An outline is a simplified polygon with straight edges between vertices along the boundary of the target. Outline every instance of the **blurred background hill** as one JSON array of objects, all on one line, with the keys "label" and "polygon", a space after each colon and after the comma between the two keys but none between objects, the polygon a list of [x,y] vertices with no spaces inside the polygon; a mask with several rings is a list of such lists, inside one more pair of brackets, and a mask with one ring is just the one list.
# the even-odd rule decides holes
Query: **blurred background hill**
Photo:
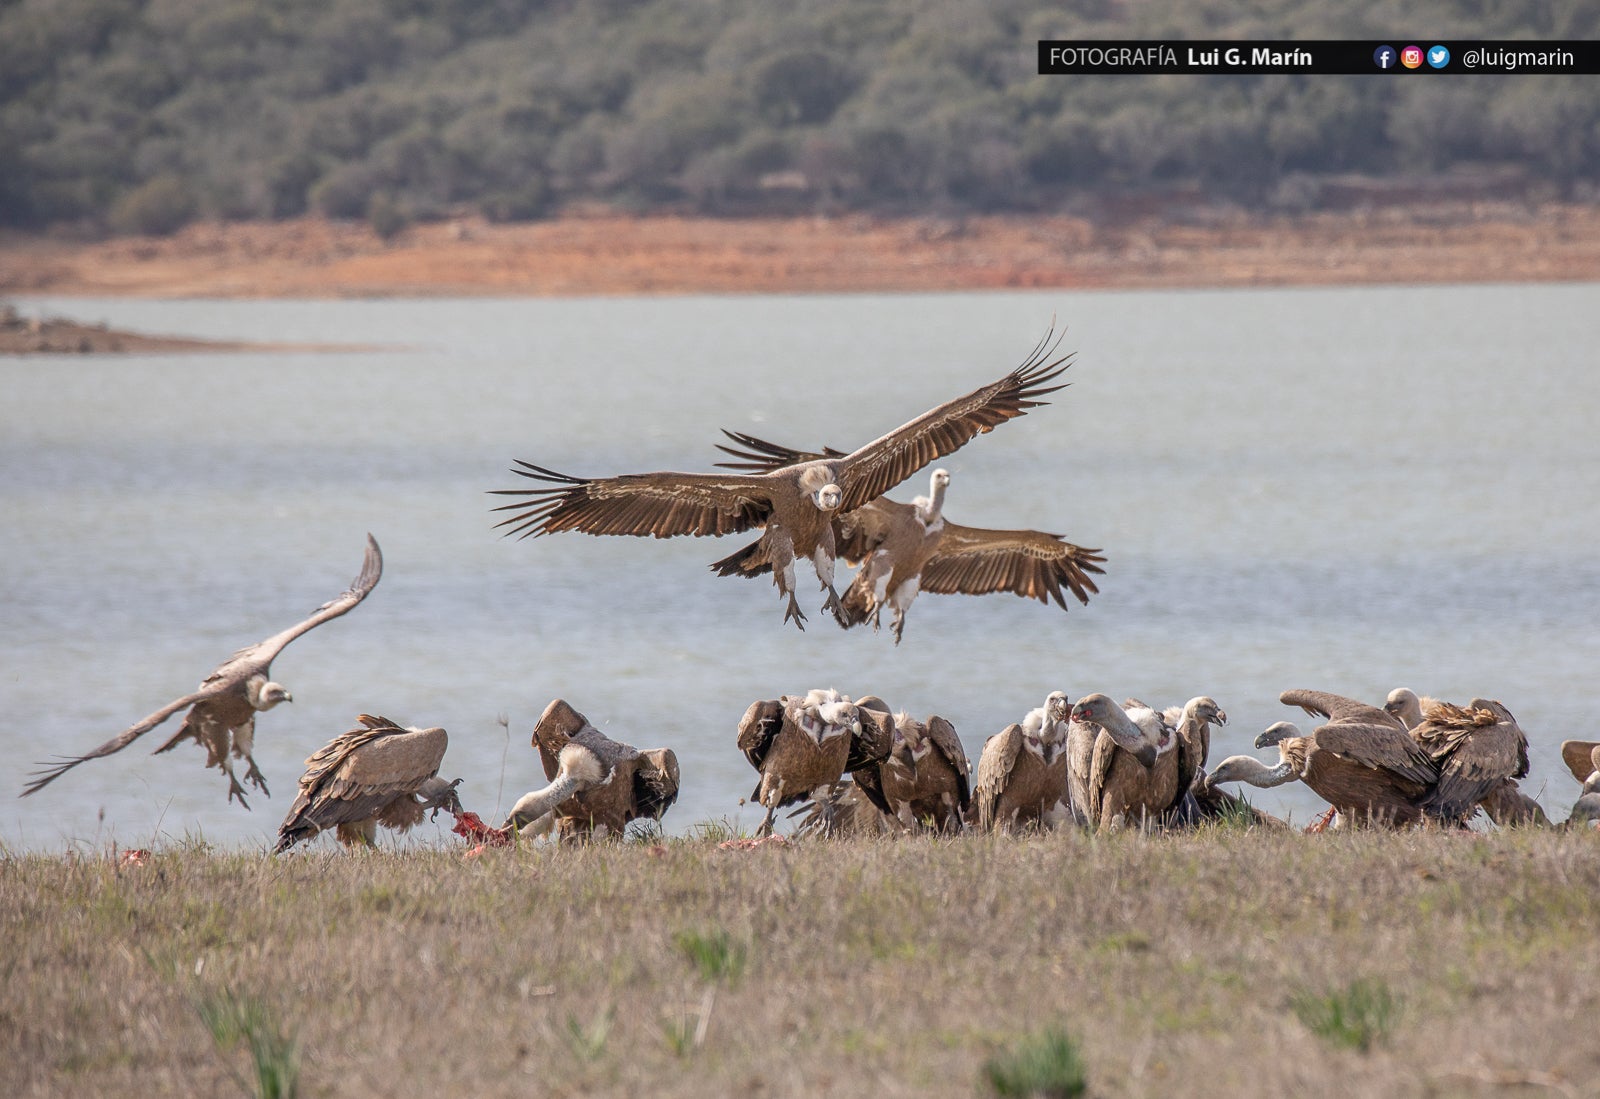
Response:
[{"label": "blurred background hill", "polygon": [[1600,38],[1600,6],[1583,2],[1418,4],[1276,0],[1256,4],[1151,2],[985,3],[884,0],[749,5],[722,0],[570,0],[14,0],[0,4],[0,225],[164,235],[198,219],[277,220],[312,214],[365,219],[383,236],[414,222],[466,216],[521,222],[579,210],[709,215],[1062,213],[1108,222],[1157,209],[1231,207],[1290,214],[1440,198],[1594,202],[1600,170],[1600,78],[1479,76],[1229,77],[1041,77],[1035,71],[1039,38],[1405,38]]}]

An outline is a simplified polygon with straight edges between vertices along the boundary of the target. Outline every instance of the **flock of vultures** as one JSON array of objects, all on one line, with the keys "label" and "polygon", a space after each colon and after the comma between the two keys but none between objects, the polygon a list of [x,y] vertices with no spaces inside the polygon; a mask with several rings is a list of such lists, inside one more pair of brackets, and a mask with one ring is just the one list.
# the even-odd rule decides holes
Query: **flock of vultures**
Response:
[{"label": "flock of vultures", "polygon": [[[736,744],[759,776],[751,798],[766,810],[760,833],[770,834],[778,810],[795,805],[800,829],[829,835],[1064,827],[1182,829],[1218,818],[1284,826],[1220,787],[1235,782],[1267,788],[1300,780],[1331,806],[1313,827],[1465,826],[1481,812],[1498,824],[1549,825],[1542,808],[1517,787],[1529,769],[1527,737],[1503,703],[1480,698],[1460,707],[1398,688],[1379,706],[1316,690],[1287,690],[1280,700],[1322,719],[1310,733],[1285,720],[1262,731],[1254,745],[1279,750],[1275,765],[1240,754],[1207,771],[1210,729],[1228,718],[1210,696],[1164,709],[1095,692],[1074,701],[1059,691],[985,742],[975,775],[952,723],[934,714],[921,721],[871,695],[854,699],[828,688],[751,703],[738,725]],[[826,597],[821,609],[844,628],[879,623],[886,607],[896,645],[918,592],[981,594],[1009,592],[1067,609],[1064,590],[1086,604],[1106,558],[1051,533],[961,526],[943,515],[950,474],[934,469],[928,495],[900,504],[885,495],[924,467],[1043,402],[1070,363],[1051,332],[1005,377],[937,407],[856,450],[800,450],[730,431],[721,473],[654,472],[585,480],[521,460],[514,471],[536,485],[510,490],[503,527],[523,537],[574,531],[594,535],[717,536],[761,530],[757,540],[710,566],[719,576],[772,577],[784,604],[784,621],[805,629],[797,592],[796,563],[809,562]],[[378,824],[403,831],[443,808],[456,816],[456,832],[492,844],[515,838],[621,836],[633,820],[659,820],[678,797],[679,768],[671,748],[640,750],[609,738],[563,699],[548,705],[532,735],[550,785],[521,797],[498,829],[463,809],[454,782],[438,776],[449,738],[443,728],[408,728],[369,714],[313,754],[279,834],[278,852],[331,827],[345,844],[373,844]],[[182,722],[157,753],[193,739],[228,779],[228,798],[247,806],[244,782],[268,790],[252,755],[257,715],[293,698],[270,674],[270,664],[290,641],[361,604],[382,577],[382,553],[369,534],[362,569],[351,587],[302,622],[234,654],[199,685],[90,752],[43,765],[23,792],[28,796],[83,762],[116,753],[183,710]],[[1562,758],[1583,787],[1567,826],[1600,823],[1600,742],[1567,741]],[[833,582],[840,557],[857,570],[842,597]]]}]

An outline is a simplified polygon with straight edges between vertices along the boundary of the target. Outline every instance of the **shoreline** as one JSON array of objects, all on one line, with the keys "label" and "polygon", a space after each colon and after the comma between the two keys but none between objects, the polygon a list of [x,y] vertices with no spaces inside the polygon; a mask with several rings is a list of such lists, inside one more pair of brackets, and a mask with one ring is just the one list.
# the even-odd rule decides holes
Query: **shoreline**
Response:
[{"label": "shoreline", "polygon": [[475,218],[411,226],[386,243],[363,223],[306,218],[276,223],[195,224],[170,237],[74,242],[41,235],[0,234],[0,296],[253,299],[302,298],[904,292],[1027,289],[1145,289],[1572,281],[1600,280],[1600,208],[1567,204],[1456,204],[1275,217],[1195,211],[1185,220],[1153,217],[1111,225],[1061,215],[880,218],[858,215],[777,219],[599,215],[523,224],[492,224]]}]

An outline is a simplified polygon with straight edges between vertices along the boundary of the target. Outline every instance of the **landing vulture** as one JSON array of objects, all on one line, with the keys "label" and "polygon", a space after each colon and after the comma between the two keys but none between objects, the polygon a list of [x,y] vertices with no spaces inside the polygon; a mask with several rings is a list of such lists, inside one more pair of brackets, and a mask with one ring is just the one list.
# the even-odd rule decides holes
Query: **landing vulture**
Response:
[{"label": "landing vulture", "polygon": [[292,641],[313,628],[349,612],[365,598],[377,584],[382,574],[382,556],[376,541],[368,534],[363,566],[350,588],[312,613],[307,619],[265,640],[236,652],[200,684],[196,691],[172,701],[111,740],[83,755],[42,766],[21,796],[34,793],[80,763],[119,751],[179,711],[188,708],[180,729],[155,752],[166,752],[190,738],[207,749],[207,767],[217,766],[229,776],[229,801],[236,797],[248,809],[244,790],[234,773],[233,758],[244,758],[248,764],[245,778],[266,794],[270,793],[252,755],[255,714],[292,699],[288,689],[269,679],[270,663]]},{"label": "landing vulture", "polygon": [[[554,826],[562,838],[598,834],[621,838],[629,822],[638,819],[659,819],[676,800],[679,788],[678,760],[670,748],[642,751],[607,737],[565,701],[557,698],[546,707],[531,737],[551,786],[520,798],[503,827],[522,828],[537,821],[546,827]],[[546,822],[539,819],[553,813]]]},{"label": "landing vulture", "polygon": [[954,726],[942,716],[930,715],[925,723],[917,721],[903,711],[894,717],[893,748],[881,771],[883,796],[895,818],[912,830],[929,824],[935,831],[959,831],[970,802],[969,780],[970,766]]},{"label": "landing vulture", "polygon": [[1067,771],[1067,737],[1070,703],[1064,691],[1049,694],[1043,705],[1029,712],[1020,723],[1013,723],[987,740],[981,754],[969,818],[982,831],[1007,830],[1034,825],[1056,828],[1070,817]]},{"label": "landing vulture", "polygon": [[1507,780],[1523,779],[1529,772],[1528,739],[1512,715],[1500,702],[1474,698],[1466,708],[1440,702],[1425,709],[1423,722],[1410,733],[1438,769],[1439,780],[1421,806],[1429,816],[1453,824],[1464,823],[1476,814],[1481,802]]},{"label": "landing vulture", "polygon": [[828,791],[849,771],[863,794],[882,812],[890,812],[882,792],[881,766],[893,747],[893,720],[884,709],[859,705],[833,689],[809,691],[806,695],[753,702],[740,722],[737,745],[761,777],[750,797],[768,810],[757,834],[770,835],[777,809],[812,797],[825,811]]},{"label": "landing vulture", "polygon": [[387,718],[361,714],[358,727],[338,736],[306,760],[307,770],[299,781],[299,794],[282,825],[274,853],[280,853],[330,827],[337,827],[338,840],[347,846],[373,846],[378,824],[403,832],[418,824],[429,809],[460,812],[455,785],[436,776],[449,740],[443,728],[403,728]]},{"label": "landing vulture", "polygon": [[[1176,806],[1186,789],[1180,783],[1180,774],[1194,770],[1190,747],[1180,739],[1164,714],[1132,698],[1119,707],[1109,696],[1096,693],[1079,700],[1071,712],[1074,813],[1095,830],[1152,822]],[[1206,721],[1221,720],[1221,712],[1209,698],[1193,699],[1197,717]],[[1086,734],[1093,737],[1085,760]]]},{"label": "landing vulture", "polygon": [[1384,710],[1342,696],[1310,690],[1289,690],[1280,694],[1280,701],[1330,719],[1305,737],[1293,723],[1277,722],[1256,738],[1256,748],[1276,745],[1280,752],[1280,765],[1271,768],[1250,756],[1232,756],[1220,763],[1207,779],[1208,786],[1241,780],[1259,787],[1272,787],[1298,779],[1330,803],[1343,819],[1358,824],[1369,822],[1393,827],[1422,820],[1422,804],[1440,777],[1434,763],[1394,716]]},{"label": "landing vulture", "polygon": [[[945,519],[942,509],[950,474],[941,468],[931,473],[930,494],[905,505],[882,496],[853,511],[841,511],[834,517],[833,532],[837,555],[859,568],[844,597],[841,624],[847,628],[870,620],[876,630],[884,605],[891,609],[893,634],[898,645],[908,609],[920,591],[977,595],[1007,591],[1066,609],[1063,587],[1084,605],[1098,589],[1090,574],[1103,574],[1104,557],[1096,550],[1078,546],[1057,535],[1031,530],[1000,530],[964,526]],[[829,447],[817,453],[793,451],[749,435],[724,432],[745,449],[723,446],[718,448],[741,459],[724,467],[768,472],[838,454]],[[772,567],[756,545],[717,564],[718,574],[756,576]]]},{"label": "landing vulture", "polygon": [[[828,598],[823,607],[837,617],[844,613],[833,583],[836,548],[831,520],[835,514],[856,511],[940,456],[948,455],[975,437],[1045,402],[1037,399],[1062,387],[1044,385],[1063,374],[1070,355],[1049,362],[1056,345],[1048,334],[1023,364],[998,381],[941,405],[849,454],[819,458],[757,474],[701,474],[657,472],[598,479],[575,478],[520,460],[513,472],[549,487],[495,491],[519,500],[495,509],[514,513],[498,525],[523,538],[572,530],[595,535],[652,535],[656,537],[722,535],[765,527],[761,540],[736,556],[757,555],[772,571],[781,595],[787,597],[785,616],[803,629],[804,616],[795,596],[795,561],[809,559]],[[734,558],[712,566],[724,573]]]}]

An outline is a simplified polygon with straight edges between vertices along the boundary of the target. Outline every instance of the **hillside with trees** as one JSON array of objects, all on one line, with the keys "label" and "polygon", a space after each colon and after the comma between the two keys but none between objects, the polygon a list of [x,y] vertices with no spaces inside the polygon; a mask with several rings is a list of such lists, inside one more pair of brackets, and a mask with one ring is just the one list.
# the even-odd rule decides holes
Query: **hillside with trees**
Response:
[{"label": "hillside with trees", "polygon": [[370,220],[381,233],[415,220],[472,212],[500,221],[536,219],[595,202],[627,211],[744,214],[1062,211],[1112,215],[1176,197],[1292,212],[1416,194],[1593,200],[1600,171],[1600,78],[1484,76],[1062,77],[1036,74],[1036,42],[1043,38],[1378,38],[1422,28],[1437,38],[1600,38],[1600,6],[1268,0],[1256,5],[1088,0],[1069,3],[798,0],[780,7],[714,0],[12,0],[0,4],[0,224],[167,233],[196,218],[275,219],[311,213]]}]

